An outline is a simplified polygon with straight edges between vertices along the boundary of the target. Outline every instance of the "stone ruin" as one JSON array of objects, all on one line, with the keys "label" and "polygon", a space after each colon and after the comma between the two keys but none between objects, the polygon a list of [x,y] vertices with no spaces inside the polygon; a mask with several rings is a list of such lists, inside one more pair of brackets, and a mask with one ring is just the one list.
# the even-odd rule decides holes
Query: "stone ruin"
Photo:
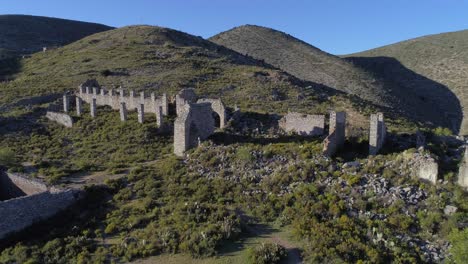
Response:
[{"label": "stone ruin", "polygon": [[209,103],[211,106],[213,113],[216,113],[218,118],[219,118],[219,128],[221,128],[221,129],[225,127],[227,122],[227,116],[226,109],[221,99],[219,99],[203,98],[198,100],[197,103]]},{"label": "stone ruin", "polygon": [[464,156],[461,164],[460,165],[459,170],[458,177],[457,181],[460,186],[465,188],[468,189],[468,146],[465,145],[465,147]]},{"label": "stone ruin", "polygon": [[[412,176],[428,181],[436,185],[438,178],[438,164],[435,158],[430,155],[429,153],[425,153],[423,149],[418,150],[420,151],[404,155],[408,161],[408,166],[410,169]],[[408,153],[407,151],[403,154]]]},{"label": "stone ruin", "polygon": [[325,115],[308,115],[295,112],[290,112],[282,118],[279,122],[279,127],[286,132],[294,132],[300,135],[307,136],[319,136],[324,133],[325,121]]},{"label": "stone ruin", "polygon": [[211,105],[210,103],[184,103],[184,105],[177,108],[179,113],[174,123],[174,153],[178,156],[183,156],[185,151],[191,148],[198,146],[202,140],[204,140],[210,136],[215,130],[214,122]]},{"label": "stone ruin", "polygon": [[336,151],[340,149],[344,145],[345,141],[346,116],[346,112],[336,112],[330,112],[329,131],[329,135],[325,138],[324,143],[323,150],[323,154],[329,157],[335,155]]},{"label": "stone ruin", "polygon": [[67,114],[50,111],[47,111],[46,116],[49,120],[56,122],[66,127],[67,127],[71,128],[73,125],[73,120],[71,116]]},{"label": "stone ruin", "polygon": [[184,111],[184,106],[191,103],[195,103],[197,100],[197,96],[194,89],[192,88],[186,88],[179,91],[175,98],[177,116],[179,116]]},{"label": "stone ruin", "polygon": [[384,143],[386,135],[386,127],[384,121],[383,113],[379,113],[375,114],[372,114],[370,117],[369,143],[369,155],[376,155],[382,147]]},{"label": "stone ruin", "polygon": [[53,187],[49,187],[40,181],[35,179],[30,178],[24,175],[6,172],[0,172],[0,240],[20,231],[40,221],[46,220],[72,205],[82,198],[81,191],[68,189],[61,189]]}]

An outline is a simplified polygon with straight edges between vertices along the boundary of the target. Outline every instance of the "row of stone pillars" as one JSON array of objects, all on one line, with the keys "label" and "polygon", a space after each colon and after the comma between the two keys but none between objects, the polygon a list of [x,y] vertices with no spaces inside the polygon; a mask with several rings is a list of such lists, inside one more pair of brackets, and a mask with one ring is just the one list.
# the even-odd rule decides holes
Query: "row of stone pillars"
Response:
[{"label": "row of stone pillars", "polygon": [[[125,102],[120,102],[120,120],[124,122],[127,121],[127,107]],[[90,114],[93,119],[97,116],[97,102],[96,98],[92,98],[90,105]],[[161,127],[162,123],[163,115],[163,106],[158,106],[156,110],[156,121],[158,126]],[[76,99],[76,115],[81,116],[83,112],[83,99],[77,96]],[[137,106],[138,120],[139,123],[144,123],[145,119],[144,110],[144,104],[139,104],[141,105]],[[70,95],[63,95],[63,108],[64,112],[70,112]]]}]

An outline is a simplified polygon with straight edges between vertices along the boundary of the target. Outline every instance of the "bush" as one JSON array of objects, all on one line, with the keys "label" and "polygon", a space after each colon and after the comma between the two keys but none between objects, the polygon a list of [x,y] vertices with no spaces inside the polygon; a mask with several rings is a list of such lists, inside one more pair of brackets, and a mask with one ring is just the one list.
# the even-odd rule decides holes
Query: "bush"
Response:
[{"label": "bush", "polygon": [[16,165],[16,161],[15,154],[11,149],[7,148],[4,148],[0,149],[0,166],[8,167],[12,167]]},{"label": "bush", "polygon": [[279,263],[279,261],[287,255],[286,250],[284,247],[275,243],[262,243],[258,246],[253,248],[249,248],[248,252],[249,258],[250,263],[257,264],[262,264]]},{"label": "bush", "polygon": [[452,260],[456,263],[467,263],[468,257],[468,228],[466,228],[462,230],[454,229],[449,235],[449,241],[451,242],[452,246],[450,249],[450,253],[452,254]]}]

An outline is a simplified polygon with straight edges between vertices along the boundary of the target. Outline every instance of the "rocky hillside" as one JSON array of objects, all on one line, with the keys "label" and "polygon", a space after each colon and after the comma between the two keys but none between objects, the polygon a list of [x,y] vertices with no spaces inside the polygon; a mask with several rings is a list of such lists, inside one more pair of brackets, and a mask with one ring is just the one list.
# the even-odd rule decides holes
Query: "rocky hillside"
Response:
[{"label": "rocky hillside", "polygon": [[39,51],[44,47],[54,48],[55,47],[65,45],[89,35],[99,32],[111,29],[110,27],[100,24],[54,18],[34,16],[24,15],[0,15],[0,59],[16,55],[23,55]]},{"label": "rocky hillside", "polygon": [[329,86],[347,93],[356,95],[363,99],[371,101],[379,105],[383,105],[419,120],[441,126],[449,127],[450,125],[444,117],[439,116],[440,109],[434,108],[434,105],[422,97],[398,83],[390,82],[366,68],[362,69],[345,60],[322,51],[308,44],[285,33],[268,28],[249,25],[232,29],[214,36],[210,40],[241,53],[262,60],[291,74],[302,79],[311,81]]},{"label": "rocky hillside", "polygon": [[409,40],[371,50],[345,56],[350,61],[366,70],[371,71],[388,82],[392,82],[406,90],[416,93],[419,98],[433,105],[439,109],[439,116],[448,120],[452,129],[464,135],[468,134],[468,126],[467,113],[468,97],[466,93],[468,86],[468,80],[465,75],[468,70],[468,30],[427,36]]}]

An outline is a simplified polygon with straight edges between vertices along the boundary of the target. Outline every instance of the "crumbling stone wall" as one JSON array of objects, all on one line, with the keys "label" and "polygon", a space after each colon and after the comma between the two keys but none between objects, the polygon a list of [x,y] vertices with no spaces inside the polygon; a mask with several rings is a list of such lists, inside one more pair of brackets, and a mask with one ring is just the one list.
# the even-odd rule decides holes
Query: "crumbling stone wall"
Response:
[{"label": "crumbling stone wall", "polygon": [[458,179],[457,181],[459,185],[465,188],[468,188],[468,148],[466,145],[463,159],[461,164],[459,168]]},{"label": "crumbling stone wall", "polygon": [[421,150],[415,153],[409,153],[406,151],[402,153],[406,158],[407,162],[406,166],[409,168],[413,177],[417,177],[428,181],[434,184],[438,183],[437,182],[438,176],[438,163],[429,153],[425,152],[421,148]]},{"label": "crumbling stone wall", "polygon": [[346,112],[336,112],[332,111],[330,114],[329,134],[324,142],[323,154],[327,156],[333,156],[336,152],[338,150],[344,145],[345,139],[346,117]]},{"label": "crumbling stone wall", "polygon": [[23,197],[16,198],[0,202],[0,239],[4,239],[11,234],[22,230],[41,220],[45,220],[55,215],[59,212],[74,204],[75,202],[79,200],[81,191],[77,190],[62,190],[52,189],[47,191]]},{"label": "crumbling stone wall", "polygon": [[324,134],[325,120],[325,115],[307,115],[295,112],[291,112],[286,115],[279,121],[279,125],[284,131],[289,132],[295,132],[300,135],[313,136],[318,136]]},{"label": "crumbling stone wall", "polygon": [[224,128],[226,125],[227,121],[226,110],[225,106],[221,100],[222,99],[217,99],[203,98],[205,99],[200,99],[196,102],[199,103],[210,103],[211,105],[212,111],[216,113],[219,117],[220,121],[220,128]]},{"label": "crumbling stone wall", "polygon": [[184,105],[174,123],[174,153],[178,156],[183,156],[185,151],[198,145],[203,140],[209,137],[214,131],[214,120],[212,114],[211,103],[189,104]]},{"label": "crumbling stone wall", "polygon": [[13,198],[34,194],[42,192],[47,191],[47,186],[43,183],[35,179],[29,178],[24,175],[16,173],[4,172],[0,172],[0,200],[7,200]]},{"label": "crumbling stone wall", "polygon": [[67,127],[72,127],[73,125],[73,120],[71,116],[67,114],[49,111],[46,113],[46,117],[50,120],[58,123]]},{"label": "crumbling stone wall", "polygon": [[376,155],[382,147],[384,143],[386,135],[386,127],[384,122],[383,113],[378,113],[376,114],[372,114],[370,117],[370,122],[369,143],[369,155]]},{"label": "crumbling stone wall", "polygon": [[197,96],[194,89],[192,88],[186,88],[179,91],[179,92],[176,96],[175,100],[176,104],[176,111],[177,115],[178,115],[184,111],[184,106],[191,103],[195,103],[197,99]]},{"label": "crumbling stone wall", "polygon": [[129,96],[125,96],[125,92],[123,89],[119,89],[118,95],[114,89],[107,90],[103,88],[97,87],[91,87],[83,85],[80,85],[78,94],[75,95],[87,103],[91,105],[93,97],[94,99],[95,97],[97,106],[109,106],[115,110],[120,110],[120,102],[125,102],[126,106],[129,111],[137,111],[137,109],[142,103],[144,106],[144,113],[152,113],[156,114],[158,107],[162,107],[163,115],[168,115],[168,102],[166,94],[164,94],[160,97],[156,97],[152,92],[150,97],[145,97],[145,94],[143,92],[143,96],[135,97],[134,92],[130,90]]}]

